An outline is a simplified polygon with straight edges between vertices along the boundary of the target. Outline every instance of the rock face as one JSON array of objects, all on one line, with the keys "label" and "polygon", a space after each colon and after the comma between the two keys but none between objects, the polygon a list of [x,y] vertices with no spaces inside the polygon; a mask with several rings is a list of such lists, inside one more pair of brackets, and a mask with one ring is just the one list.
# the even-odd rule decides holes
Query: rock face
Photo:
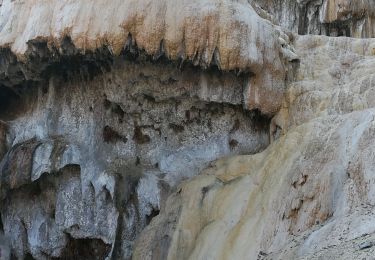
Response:
[{"label": "rock face", "polygon": [[213,1],[190,3],[170,1],[123,1],[116,3],[56,2],[35,1],[31,2],[3,1],[0,11],[1,67],[0,79],[1,123],[1,216],[4,234],[9,240],[13,256],[19,259],[30,257],[38,259],[61,258],[103,259],[107,258],[126,259],[131,257],[133,244],[139,233],[159,211],[167,196],[180,182],[197,174],[212,161],[218,158],[235,154],[254,154],[268,147],[270,117],[280,108],[285,87],[285,59],[293,58],[288,36],[269,22],[259,17],[247,2]]},{"label": "rock face", "polygon": [[301,60],[295,75],[295,80],[289,84],[283,108],[274,120],[284,134],[262,153],[219,160],[199,176],[184,184],[169,198],[165,209],[146,229],[138,241],[135,253],[136,259],[143,259],[150,255],[158,259],[160,248],[167,247],[163,254],[169,259],[361,259],[372,256],[374,252],[372,247],[360,251],[360,243],[374,240],[375,217],[373,210],[374,155],[372,145],[375,132],[373,102],[375,57],[373,51],[375,40],[361,40],[308,36],[298,36],[295,41],[296,50]]},{"label": "rock face", "polygon": [[[119,0],[115,2],[104,0],[90,2],[82,1],[20,1],[3,1],[0,11],[0,46],[7,46],[17,57],[4,64],[5,78],[15,70],[11,68],[15,59],[31,64],[29,60],[53,59],[60,54],[70,54],[66,49],[67,36],[80,54],[96,50],[102,47],[112,54],[118,55],[125,49],[139,49],[156,58],[163,56],[171,60],[188,61],[206,68],[215,65],[222,70],[236,70],[240,72],[250,72],[254,75],[248,83],[251,87],[248,109],[259,109],[268,114],[274,113],[279,107],[278,101],[282,95],[284,87],[284,70],[280,54],[280,46],[287,38],[269,22],[259,17],[247,1],[211,0],[189,2],[183,1],[158,0],[126,1]],[[19,72],[26,79],[30,79],[39,67],[22,65]],[[56,49],[53,54],[39,50],[41,39],[49,50]],[[38,41],[37,47],[31,46],[33,41]]]},{"label": "rock face", "polygon": [[[374,136],[375,40],[332,36],[374,37],[373,23],[375,7],[371,0],[351,1],[233,1],[229,0],[179,1],[162,0],[122,1],[19,1],[3,0],[0,7],[0,169],[1,257],[21,259],[222,259],[356,259],[371,256],[375,239],[374,198],[374,152],[371,144]],[[295,34],[325,34],[331,36],[299,35]]]},{"label": "rock face", "polygon": [[[20,192],[19,201],[6,203],[9,208],[2,210],[4,225],[13,229],[4,231],[15,238],[15,245],[21,235],[13,231],[14,222],[31,222],[25,234],[43,233],[42,237],[49,237],[62,243],[57,245],[53,243],[42,246],[43,238],[36,241],[35,248],[30,248],[34,257],[40,258],[42,252],[52,256],[59,256],[62,249],[67,245],[62,238],[67,233],[78,239],[90,237],[99,238],[109,245],[114,245],[119,224],[123,223],[124,231],[118,231],[120,236],[130,236],[120,241],[132,240],[142,227],[146,225],[150,216],[159,210],[161,193],[185,179],[194,176],[211,161],[222,156],[241,153],[255,153],[265,148],[269,142],[268,134],[269,120],[256,113],[244,110],[242,103],[242,80],[230,74],[223,74],[213,71],[201,72],[188,67],[181,72],[175,66],[161,63],[157,65],[138,59],[137,63],[117,60],[110,71],[87,81],[74,76],[72,80],[52,77],[45,89],[37,87],[28,89],[28,94],[19,98],[19,102],[28,108],[21,117],[14,118],[9,128],[13,146],[3,160],[2,173],[2,191],[12,199]],[[40,213],[39,219],[26,219],[12,212],[19,210],[28,217],[37,209],[23,206],[32,187],[37,186],[41,193],[50,181],[56,186],[47,200],[48,207],[40,206],[44,211],[51,210],[48,214]],[[54,231],[51,235],[48,227],[43,229],[44,223],[52,223]],[[61,251],[54,251],[49,246],[57,247]],[[19,248],[17,256],[22,257],[22,252]],[[76,166],[72,174],[70,166]],[[23,186],[23,191],[18,191]]]},{"label": "rock face", "polygon": [[298,0],[294,1],[286,0],[255,0],[253,4],[256,10],[263,16],[282,26],[299,34],[315,34],[333,36],[344,36],[362,38],[375,37],[375,31],[374,27],[375,17],[375,3],[371,0],[360,0],[356,1],[350,0]]}]

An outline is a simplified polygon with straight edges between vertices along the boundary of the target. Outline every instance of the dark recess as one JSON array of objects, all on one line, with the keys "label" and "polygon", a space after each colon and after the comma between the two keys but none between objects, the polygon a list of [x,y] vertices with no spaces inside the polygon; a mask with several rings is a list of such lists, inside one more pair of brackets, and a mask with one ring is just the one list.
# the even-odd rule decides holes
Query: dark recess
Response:
[{"label": "dark recess", "polygon": [[142,132],[142,128],[138,126],[135,126],[134,130],[134,134],[133,139],[136,143],[141,144],[146,144],[150,142],[151,140],[151,138],[147,135]]},{"label": "dark recess", "polygon": [[74,239],[70,237],[70,239],[62,254],[62,256],[58,258],[53,258],[51,259],[72,260],[103,260],[109,254],[111,249],[111,245],[105,244],[102,240],[98,239]]},{"label": "dark recess", "polygon": [[158,214],[159,216],[160,210],[156,209],[153,209],[149,215],[147,215],[147,219],[146,220],[147,224],[149,224],[153,218],[157,216]]},{"label": "dark recess", "polygon": [[127,142],[127,138],[118,133],[118,132],[108,125],[103,128],[103,138],[104,142],[109,143],[115,143],[119,141],[121,141],[125,143]]},{"label": "dark recess", "polygon": [[[28,252],[25,256],[24,260],[35,260],[35,258],[29,253]],[[15,257],[14,259],[16,259]]]},{"label": "dark recess", "polygon": [[19,94],[18,94],[12,89],[4,86],[0,86],[0,119],[4,121],[6,121],[14,119],[22,109],[22,100]]}]

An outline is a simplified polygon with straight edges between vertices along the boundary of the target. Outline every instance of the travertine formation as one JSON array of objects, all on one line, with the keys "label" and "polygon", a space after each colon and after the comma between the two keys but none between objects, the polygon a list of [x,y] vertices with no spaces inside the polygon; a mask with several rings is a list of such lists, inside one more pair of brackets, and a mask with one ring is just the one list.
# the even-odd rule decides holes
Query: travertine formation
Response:
[{"label": "travertine formation", "polygon": [[188,1],[150,0],[109,1],[105,0],[95,1],[23,1],[14,1],[8,0],[3,2],[0,12],[0,46],[7,46],[21,60],[27,60],[28,42],[36,40],[44,40],[49,48],[64,49],[64,38],[69,37],[75,47],[82,53],[102,47],[107,48],[110,53],[117,55],[125,48],[135,47],[154,57],[164,56],[171,60],[189,61],[206,68],[214,64],[222,70],[236,70],[240,72],[250,72],[256,75],[249,80],[249,100],[247,104],[249,109],[261,109],[265,113],[273,114],[277,109],[284,87],[284,70],[280,54],[280,44],[288,41],[287,36],[276,30],[271,23],[259,17],[246,0],[237,1],[223,0]]},{"label": "travertine formation", "polygon": [[51,257],[101,259],[106,258],[131,258],[134,241],[140,232],[159,211],[167,196],[181,181],[197,174],[211,161],[227,155],[257,153],[269,145],[269,117],[280,108],[285,87],[285,60],[294,58],[288,36],[269,22],[259,17],[245,1],[200,1],[192,2],[158,1],[81,2],[63,1],[3,1],[1,8],[0,44],[4,47],[1,51],[0,95],[2,128],[1,150],[6,153],[1,163],[1,211],[5,237],[9,240],[13,256],[22,259],[29,256],[39,259]]},{"label": "travertine formation", "polygon": [[309,36],[298,36],[295,42],[296,49],[301,61],[287,92],[283,108],[273,121],[274,128],[284,133],[262,153],[219,160],[199,176],[184,184],[168,199],[165,209],[146,229],[138,241],[135,253],[136,259],[145,259],[149,256],[159,258],[162,247],[164,259],[352,259],[362,259],[374,255],[374,249],[360,250],[361,243],[373,243],[375,227],[374,202],[374,158],[373,143],[375,131],[373,100],[375,85],[374,54],[375,40],[362,40]]},{"label": "travertine formation", "polygon": [[375,40],[365,38],[374,36],[375,5],[373,1],[325,0],[298,1],[282,0],[206,0],[202,1],[168,0],[95,0],[85,1],[3,0],[0,5],[0,233],[1,257],[22,259],[356,259],[370,257],[375,253],[374,176],[375,171],[373,142],[375,130],[373,105],[375,94]]}]

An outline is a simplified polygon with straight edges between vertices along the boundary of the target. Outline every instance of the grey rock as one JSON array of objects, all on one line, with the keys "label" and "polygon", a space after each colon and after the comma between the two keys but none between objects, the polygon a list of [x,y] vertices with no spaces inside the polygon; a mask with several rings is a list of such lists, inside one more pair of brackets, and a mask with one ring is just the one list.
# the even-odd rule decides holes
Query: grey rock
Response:
[{"label": "grey rock", "polygon": [[281,26],[301,35],[309,34],[335,36],[344,36],[362,38],[370,38],[375,36],[375,31],[372,25],[375,20],[375,3],[371,0],[350,1],[330,0],[251,0],[254,7],[261,16]]},{"label": "grey rock", "polygon": [[107,257],[131,258],[134,241],[146,225],[157,215],[165,201],[166,195],[182,181],[195,176],[213,160],[225,156],[246,153],[255,153],[266,148],[269,143],[268,132],[269,119],[256,112],[247,111],[242,104],[245,79],[232,74],[215,71],[201,71],[189,66],[180,71],[173,63],[166,63],[161,66],[148,61],[144,55],[135,62],[116,58],[108,72],[97,74],[93,80],[81,78],[83,71],[67,71],[51,75],[47,87],[37,86],[21,94],[19,102],[27,108],[22,115],[12,118],[8,126],[12,135],[11,146],[1,163],[1,183],[3,200],[1,211],[5,232],[9,239],[13,254],[20,259],[30,253],[36,260],[67,255],[69,250],[83,243],[90,247],[96,244]]}]

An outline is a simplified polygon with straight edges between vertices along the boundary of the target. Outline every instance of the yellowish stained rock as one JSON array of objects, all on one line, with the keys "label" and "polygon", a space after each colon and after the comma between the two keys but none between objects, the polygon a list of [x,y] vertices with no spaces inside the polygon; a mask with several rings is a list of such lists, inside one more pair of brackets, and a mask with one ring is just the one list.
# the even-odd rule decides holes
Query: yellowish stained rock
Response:
[{"label": "yellowish stained rock", "polygon": [[[273,122],[282,122],[279,126],[285,133],[262,153],[250,156],[241,156],[217,161],[201,175],[183,184],[177,192],[170,197],[164,210],[146,229],[138,241],[134,255],[136,260],[153,256],[162,236],[168,243],[166,259],[282,259],[361,259],[374,253],[374,249],[360,250],[358,245],[364,240],[374,239],[375,225],[374,205],[375,159],[373,150],[375,137],[374,82],[374,67],[375,57],[372,52],[375,41],[309,36],[302,36],[295,39],[296,50],[301,59],[296,75],[296,81],[290,84],[284,106]],[[165,228],[164,222],[175,224],[170,228]]]},{"label": "yellowish stained rock", "polygon": [[249,109],[259,109],[266,114],[272,114],[278,110],[284,87],[284,69],[280,36],[288,41],[288,37],[268,21],[259,17],[247,1],[215,0],[194,1],[176,0],[115,0],[81,1],[59,0],[47,1],[41,0],[23,1],[4,0],[0,9],[0,46],[7,46],[22,60],[26,59],[25,54],[28,48],[28,41],[46,40],[50,46],[59,47],[65,37],[70,37],[75,47],[80,49],[83,53],[88,50],[94,50],[104,46],[110,49],[114,54],[118,54],[129,44],[136,46],[150,55],[157,56],[163,54],[171,60],[181,59],[190,61],[197,65],[208,67],[215,63],[222,70],[250,71],[256,76],[248,81],[252,90],[248,93],[257,98],[249,98],[247,105]]}]

